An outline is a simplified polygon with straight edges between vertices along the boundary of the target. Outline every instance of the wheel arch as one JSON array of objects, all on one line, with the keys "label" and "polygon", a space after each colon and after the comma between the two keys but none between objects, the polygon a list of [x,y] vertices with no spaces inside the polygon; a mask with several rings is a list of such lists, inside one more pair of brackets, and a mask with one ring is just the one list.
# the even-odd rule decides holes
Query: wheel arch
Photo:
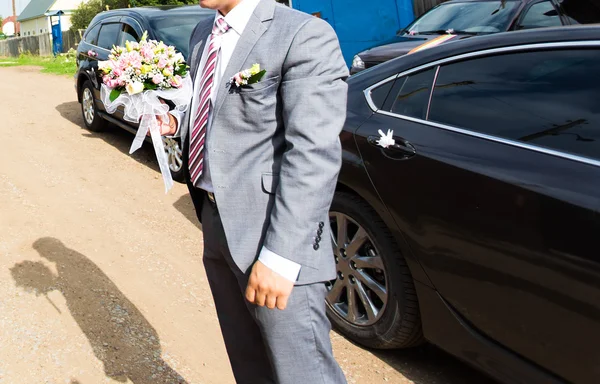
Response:
[{"label": "wheel arch", "polygon": [[341,174],[336,186],[336,193],[341,192],[351,194],[359,198],[372,208],[376,214],[385,224],[391,233],[395,243],[399,248],[406,261],[410,271],[414,280],[418,281],[433,288],[433,284],[427,275],[420,262],[414,255],[406,239],[405,235],[397,225],[391,214],[372,184],[365,170],[362,177],[353,172],[350,178],[348,174]]}]

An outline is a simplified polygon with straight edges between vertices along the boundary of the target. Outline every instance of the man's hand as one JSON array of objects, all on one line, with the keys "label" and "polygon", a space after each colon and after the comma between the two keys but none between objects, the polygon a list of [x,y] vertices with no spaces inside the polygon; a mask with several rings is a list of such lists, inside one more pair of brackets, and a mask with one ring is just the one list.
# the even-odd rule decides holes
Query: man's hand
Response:
[{"label": "man's hand", "polygon": [[[177,131],[177,120],[171,113],[167,113],[166,117],[158,115],[156,117],[156,122],[159,127],[161,136],[174,135]],[[158,99],[162,104],[166,104],[163,99]],[[150,131],[148,131],[146,136],[150,136]]]},{"label": "man's hand", "polygon": [[258,260],[254,265],[251,272],[245,296],[248,301],[259,306],[266,306],[270,309],[277,308],[281,310],[286,308],[288,299],[294,287],[294,283],[290,281],[273,271]]},{"label": "man's hand", "polygon": [[[177,130],[177,121],[175,117],[168,112],[167,117],[157,115],[156,120],[159,127],[161,136],[170,135],[174,135]],[[148,131],[148,136],[150,133]]]}]

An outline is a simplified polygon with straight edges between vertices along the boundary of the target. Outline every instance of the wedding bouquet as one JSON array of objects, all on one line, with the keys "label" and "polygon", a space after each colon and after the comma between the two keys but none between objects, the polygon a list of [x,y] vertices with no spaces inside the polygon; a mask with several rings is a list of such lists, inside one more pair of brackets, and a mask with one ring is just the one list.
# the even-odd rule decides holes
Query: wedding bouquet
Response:
[{"label": "wedding bouquet", "polygon": [[100,61],[98,67],[102,74],[101,99],[108,113],[114,113],[119,106],[124,106],[124,119],[133,123],[139,123],[138,131],[130,149],[130,154],[140,148],[148,132],[150,133],[167,192],[173,185],[162,140],[155,116],[165,116],[169,111],[169,106],[160,100],[171,100],[178,111],[185,112],[191,100],[192,92],[192,83],[188,75],[188,68],[182,54],[177,52],[174,46],[168,46],[161,41],[147,40],[147,32],[144,32],[139,42],[126,42],[124,47],[120,46],[113,46],[107,61]]}]

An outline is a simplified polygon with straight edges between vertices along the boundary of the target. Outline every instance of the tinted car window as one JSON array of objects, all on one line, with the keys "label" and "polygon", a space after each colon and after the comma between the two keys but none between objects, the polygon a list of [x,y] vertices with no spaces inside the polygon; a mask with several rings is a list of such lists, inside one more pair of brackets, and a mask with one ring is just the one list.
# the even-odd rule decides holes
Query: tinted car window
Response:
[{"label": "tinted car window", "polygon": [[136,32],[131,26],[127,24],[123,24],[122,32],[121,32],[119,44],[120,46],[124,46],[126,41],[134,42],[138,42],[139,40],[138,34]]},{"label": "tinted car window", "polygon": [[177,15],[177,17],[169,16],[164,16],[154,17],[149,20],[152,29],[157,36],[157,39],[162,41],[168,45],[172,45],[187,58],[190,38],[193,30],[198,23],[199,20],[197,15]]},{"label": "tinted car window", "polygon": [[574,154],[600,159],[600,109],[597,102],[600,85],[600,50],[585,50],[581,49],[515,53],[470,60],[441,67],[431,102],[429,120],[467,129],[481,133],[536,145]]},{"label": "tinted car window", "polygon": [[111,23],[109,24],[103,24],[100,31],[98,38],[98,46],[102,48],[108,49],[112,49],[112,47],[118,43],[118,39],[121,28],[121,23]]},{"label": "tinted car window", "polygon": [[98,33],[101,24],[99,23],[98,23],[86,32],[84,40],[88,43],[93,45],[97,45],[97,41]]},{"label": "tinted car window", "polygon": [[425,119],[435,71],[433,68],[425,71],[403,77],[396,80],[394,87],[391,92],[391,106],[390,111],[397,114],[416,118]]},{"label": "tinted car window", "polygon": [[571,24],[587,24],[600,23],[600,4],[592,0],[560,0],[559,2],[562,10],[569,20]]},{"label": "tinted car window", "polygon": [[523,29],[527,29],[544,27],[561,26],[562,24],[559,14],[550,1],[542,1],[531,6],[526,12],[520,24],[519,28]]},{"label": "tinted car window", "polygon": [[384,103],[386,100],[391,89],[394,84],[394,80],[390,80],[376,88],[371,91],[371,98],[375,106],[379,109],[383,108]]}]

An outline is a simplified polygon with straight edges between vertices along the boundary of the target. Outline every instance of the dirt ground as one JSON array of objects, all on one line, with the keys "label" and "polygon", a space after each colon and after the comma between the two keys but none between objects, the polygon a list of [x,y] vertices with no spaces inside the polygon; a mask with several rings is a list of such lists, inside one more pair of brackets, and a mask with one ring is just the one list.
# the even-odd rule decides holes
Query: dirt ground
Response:
[{"label": "dirt ground", "polygon": [[[227,359],[208,285],[201,262],[202,234],[184,185],[178,184],[166,196],[151,147],[147,146],[131,156],[126,153],[134,136],[115,127],[98,135],[84,129],[72,79],[39,73],[37,68],[0,68],[0,128],[4,141],[0,154],[0,383],[5,384],[190,383],[225,384],[234,382]],[[431,346],[409,351],[366,351],[332,332],[335,354],[351,383],[488,384],[490,380],[446,354]]]}]

